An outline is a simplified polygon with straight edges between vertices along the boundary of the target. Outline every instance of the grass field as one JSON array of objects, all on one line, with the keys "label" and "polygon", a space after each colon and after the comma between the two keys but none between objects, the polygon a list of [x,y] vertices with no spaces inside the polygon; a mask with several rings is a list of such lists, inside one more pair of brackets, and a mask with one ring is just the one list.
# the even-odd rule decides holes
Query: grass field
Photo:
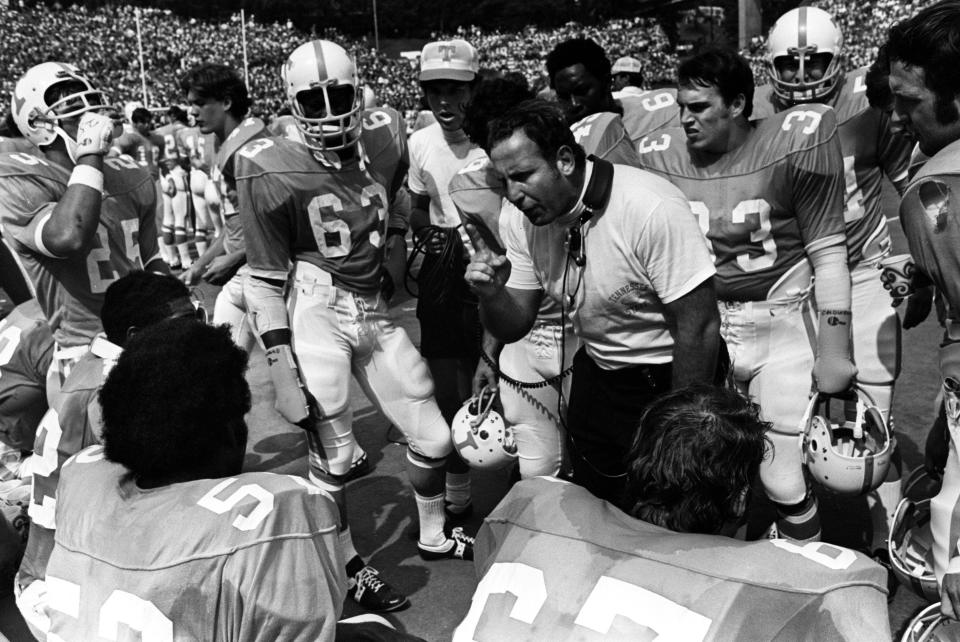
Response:
[{"label": "grass field", "polygon": [[[399,628],[430,641],[449,640],[453,629],[466,613],[476,581],[471,563],[460,561],[423,562],[418,556],[409,532],[415,527],[416,516],[412,493],[404,477],[402,437],[353,385],[350,396],[355,412],[355,433],[376,467],[373,473],[349,485],[350,511],[349,519],[358,550],[396,587],[410,596],[412,606],[401,612],[387,615]],[[937,384],[936,350],[941,330],[933,318],[903,335],[903,370],[897,385],[894,409],[898,438],[908,470],[922,461],[922,443],[934,413],[933,402]],[[251,430],[245,468],[297,474],[306,474],[306,447],[302,433],[282,420],[272,409],[273,392],[261,352],[252,356],[249,378],[255,404],[247,420]],[[861,520],[865,515],[865,503],[858,499],[842,501],[823,495],[825,540],[856,547],[863,536]],[[475,532],[481,520],[497,503],[508,488],[506,471],[493,474],[473,474],[475,514],[466,527],[468,532]],[[905,589],[900,589],[890,606],[890,625],[895,634],[924,604]],[[0,599],[0,631],[11,640],[31,640],[19,617],[11,597]],[[395,315],[416,342],[420,339],[412,299],[403,299],[394,307]],[[896,220],[891,220],[895,252],[905,252],[905,245]],[[888,217],[895,217],[896,196],[887,193]],[[208,307],[212,309],[214,289],[203,289]],[[345,610],[346,617],[360,612],[349,600]]]}]

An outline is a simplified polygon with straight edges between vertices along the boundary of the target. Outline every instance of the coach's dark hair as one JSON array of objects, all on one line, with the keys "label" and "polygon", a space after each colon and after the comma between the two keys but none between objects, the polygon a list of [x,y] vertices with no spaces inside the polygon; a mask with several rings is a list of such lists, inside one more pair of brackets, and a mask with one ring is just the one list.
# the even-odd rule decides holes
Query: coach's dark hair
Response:
[{"label": "coach's dark hair", "polygon": [[[162,321],[132,336],[99,393],[103,417],[103,442],[107,459],[126,466],[138,481],[186,480],[239,474],[246,437],[244,416],[251,406],[251,396],[245,377],[247,354],[234,343],[227,326],[211,326],[196,320],[179,318]],[[233,451],[233,458],[239,448],[239,460],[224,468],[225,451]]]},{"label": "coach's dark hair", "polygon": [[734,390],[704,385],[696,385],[674,391],[658,399],[642,415],[628,459],[628,474],[625,506],[632,515],[645,521],[679,532],[714,534],[720,532],[724,525],[740,517],[744,494],[751,485],[767,452],[768,444],[765,434],[771,424],[760,420],[759,407]]},{"label": "coach's dark hair", "polygon": [[678,86],[716,87],[728,107],[741,93],[745,99],[743,114],[748,119],[752,113],[754,90],[753,74],[748,62],[740,55],[733,50],[716,48],[709,48],[682,61],[678,68]]},{"label": "coach's dark hair", "polygon": [[920,11],[912,17],[896,24],[890,28],[886,45],[890,62],[899,61],[905,65],[922,68],[925,84],[935,95],[935,117],[940,124],[949,124],[957,120],[960,116],[953,100],[960,92],[960,5],[957,0],[945,0]]},{"label": "coach's dark hair", "polygon": [[889,58],[886,45],[881,45],[878,50],[876,58],[869,67],[865,76],[866,95],[870,106],[885,112],[890,111],[893,105],[893,95],[889,86]]},{"label": "coach's dark hair", "polygon": [[180,79],[180,87],[185,97],[192,89],[198,97],[206,99],[211,98],[220,101],[230,100],[230,107],[227,111],[238,120],[243,119],[249,110],[251,103],[247,87],[237,71],[231,67],[226,65],[213,63],[201,63],[188,70]]},{"label": "coach's dark hair", "polygon": [[525,79],[522,84],[505,76],[504,77],[488,79],[481,82],[465,107],[465,115],[463,125],[463,130],[471,141],[479,145],[489,153],[488,142],[488,127],[491,121],[502,117],[511,109],[524,101],[532,99],[533,95],[526,84]]},{"label": "coach's dark hair", "polygon": [[545,159],[552,162],[562,146],[567,146],[572,150],[578,168],[585,166],[585,153],[582,147],[577,143],[573,134],[565,121],[563,113],[557,104],[538,99],[531,99],[521,103],[490,124],[487,149],[492,149],[498,143],[511,137],[515,131],[520,130],[536,145]]},{"label": "coach's dark hair", "polygon": [[176,277],[141,271],[133,271],[114,282],[107,288],[101,310],[101,321],[109,341],[120,346],[125,346],[129,328],[143,329],[169,317],[171,313],[170,302],[179,299],[189,299],[190,293],[187,287]]},{"label": "coach's dark hair", "polygon": [[611,64],[603,48],[593,40],[588,38],[575,38],[558,43],[547,56],[546,65],[550,88],[554,87],[554,77],[558,71],[577,64],[583,64],[587,71],[605,85],[609,86],[611,79]]}]

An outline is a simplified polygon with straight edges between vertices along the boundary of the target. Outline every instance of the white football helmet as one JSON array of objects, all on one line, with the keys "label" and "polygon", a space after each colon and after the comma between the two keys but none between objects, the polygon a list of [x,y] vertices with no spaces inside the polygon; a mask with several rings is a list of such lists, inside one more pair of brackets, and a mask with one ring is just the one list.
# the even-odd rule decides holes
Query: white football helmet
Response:
[{"label": "white football helmet", "polygon": [[939,492],[940,482],[928,475],[921,466],[912,472],[904,484],[904,496],[896,510],[890,532],[888,546],[892,570],[901,584],[911,589],[914,593],[930,602],[939,601],[939,592],[933,564],[933,537],[930,525],[930,500]]},{"label": "white football helmet", "polygon": [[960,622],[942,617],[940,613],[940,602],[936,602],[921,610],[919,614],[912,619],[902,635],[901,642],[954,642],[960,639]]},{"label": "white football helmet", "polygon": [[[855,410],[849,407],[847,400],[819,393],[812,396],[803,419],[802,447],[805,463],[812,476],[827,489],[844,494],[863,494],[877,488],[885,479],[896,443],[881,413],[867,393],[861,389],[855,388],[856,399]],[[839,410],[840,418],[833,416]]]},{"label": "white football helmet", "polygon": [[455,416],[451,426],[453,443],[459,454],[472,468],[483,469],[496,469],[504,467],[517,457],[517,448],[512,429],[507,426],[502,416],[491,408],[497,396],[496,388],[487,386],[481,391],[480,395],[467,400]]},{"label": "white football helmet", "polygon": [[[37,146],[51,145],[58,137],[63,138],[72,159],[77,143],[60,127],[63,119],[77,118],[87,111],[116,111],[108,102],[106,94],[99,90],[70,63],[48,62],[31,67],[16,83],[12,96],[12,111],[14,120],[18,128],[25,137]],[[68,82],[81,84],[84,88],[65,96],[54,95],[50,90],[56,86]]]},{"label": "white football helmet", "polygon": [[[282,78],[290,108],[299,128],[303,132],[306,146],[317,151],[334,151],[354,146],[359,139],[361,128],[361,113],[364,96],[354,61],[341,46],[326,40],[315,40],[301,45],[290,54],[282,70]],[[322,89],[326,115],[318,117],[308,117],[301,102],[301,92]],[[331,88],[348,86],[352,92],[348,107],[341,113],[331,113],[338,103],[346,102],[331,99]]]},{"label": "white football helmet", "polygon": [[[806,6],[793,9],[780,17],[770,31],[767,40],[767,53],[765,61],[774,92],[782,99],[791,103],[800,103],[820,100],[830,95],[843,79],[842,33],[827,11],[814,7]],[[831,57],[823,76],[816,80],[805,81],[805,70],[812,54],[829,53]],[[796,76],[789,81],[782,78],[774,62],[781,57],[794,58],[798,64]]]}]

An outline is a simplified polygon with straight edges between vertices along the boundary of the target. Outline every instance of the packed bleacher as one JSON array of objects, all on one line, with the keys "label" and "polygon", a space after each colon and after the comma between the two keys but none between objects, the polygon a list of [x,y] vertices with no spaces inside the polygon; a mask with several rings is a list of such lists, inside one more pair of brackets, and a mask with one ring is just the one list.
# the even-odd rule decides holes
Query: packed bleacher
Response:
[{"label": "packed bleacher", "polygon": [[[32,65],[47,60],[71,60],[101,81],[117,101],[140,100],[142,94],[134,7],[106,6],[91,11],[79,6],[61,10],[42,7],[15,7],[0,8],[0,104],[5,108],[16,78]],[[572,23],[555,30],[528,29],[520,33],[485,32],[475,27],[458,34],[470,40],[481,53],[482,66],[521,72],[537,90],[546,85],[542,61],[548,51],[561,40],[582,35],[596,39],[614,57],[630,55],[646,59],[649,80],[669,79],[677,61],[665,33],[653,18],[617,19],[598,26],[584,27]],[[240,16],[236,15],[224,22],[210,22],[183,18],[165,10],[141,8],[141,34],[150,106],[165,106],[183,100],[176,83],[181,72],[200,60],[223,62],[243,68]],[[294,45],[307,39],[308,34],[297,31],[290,22],[264,24],[249,15],[246,23],[248,84],[257,100],[253,112],[269,117],[279,111],[283,97],[277,70]],[[402,110],[416,109],[420,97],[416,76],[416,61],[382,55],[368,42],[329,32],[318,34],[340,43],[354,52],[365,80],[375,89],[379,101]]]}]

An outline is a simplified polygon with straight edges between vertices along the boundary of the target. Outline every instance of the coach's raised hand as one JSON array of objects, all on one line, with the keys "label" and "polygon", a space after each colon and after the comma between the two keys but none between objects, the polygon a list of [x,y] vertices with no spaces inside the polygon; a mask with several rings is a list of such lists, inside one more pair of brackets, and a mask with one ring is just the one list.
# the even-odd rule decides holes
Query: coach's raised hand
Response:
[{"label": "coach's raised hand", "polygon": [[473,291],[481,298],[489,298],[500,294],[503,290],[511,272],[511,264],[505,255],[494,252],[486,242],[481,233],[473,224],[468,223],[464,226],[474,250],[471,254],[471,260],[466,269],[465,279]]}]

